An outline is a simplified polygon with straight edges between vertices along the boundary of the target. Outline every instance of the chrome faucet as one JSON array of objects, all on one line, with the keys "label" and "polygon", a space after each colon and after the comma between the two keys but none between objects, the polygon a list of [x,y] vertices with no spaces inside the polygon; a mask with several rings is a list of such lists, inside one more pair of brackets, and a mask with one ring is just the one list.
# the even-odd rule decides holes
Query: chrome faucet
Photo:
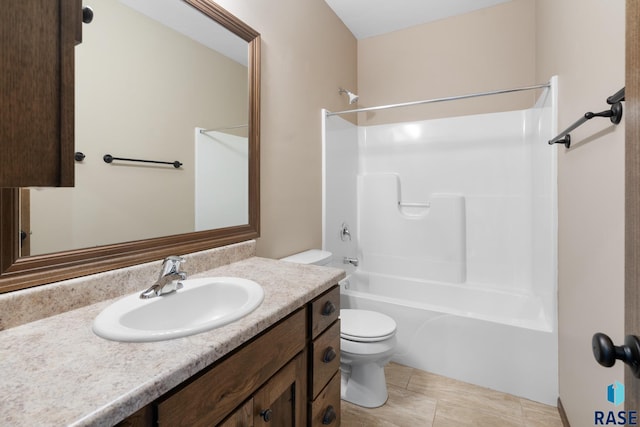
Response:
[{"label": "chrome faucet", "polygon": [[185,261],[184,258],[177,256],[168,256],[163,262],[162,269],[158,279],[152,286],[140,294],[140,299],[145,299],[170,294],[182,288],[183,286],[180,280],[185,280],[187,276],[186,272],[180,270],[181,263]]},{"label": "chrome faucet", "polygon": [[358,266],[359,262],[358,258],[343,257],[343,263],[346,264],[351,264],[356,267]]}]

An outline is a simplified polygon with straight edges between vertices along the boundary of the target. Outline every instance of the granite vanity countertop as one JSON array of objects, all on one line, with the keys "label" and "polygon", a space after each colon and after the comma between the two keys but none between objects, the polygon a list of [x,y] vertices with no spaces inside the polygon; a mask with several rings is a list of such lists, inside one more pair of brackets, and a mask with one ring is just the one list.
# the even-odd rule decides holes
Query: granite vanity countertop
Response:
[{"label": "granite vanity countertop", "polygon": [[[173,340],[147,343],[128,343],[109,341],[96,336],[91,329],[93,320],[99,312],[115,300],[105,301],[23,325],[0,332],[0,425],[13,426],[108,426],[117,423],[159,397],[325,291],[345,276],[342,270],[254,257],[198,274],[191,277],[234,276],[254,280],[264,288],[265,296],[263,303],[252,313],[234,323],[203,333]],[[147,284],[141,284],[140,291],[145,288]]]}]

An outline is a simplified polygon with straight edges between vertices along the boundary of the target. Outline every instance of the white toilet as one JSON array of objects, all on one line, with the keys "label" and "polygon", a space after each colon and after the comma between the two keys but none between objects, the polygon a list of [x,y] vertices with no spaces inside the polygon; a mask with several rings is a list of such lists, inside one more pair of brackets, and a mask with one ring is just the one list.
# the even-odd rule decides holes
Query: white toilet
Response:
[{"label": "white toilet", "polygon": [[[382,406],[386,402],[388,395],[383,367],[391,360],[396,348],[397,342],[395,335],[396,331],[396,322],[389,316],[373,311],[354,309],[340,309],[341,327],[340,351],[341,373],[341,398],[357,405],[370,408]],[[326,265],[330,263],[332,255],[330,252],[313,249],[281,259],[290,262],[306,264]]]},{"label": "white toilet", "polygon": [[390,317],[384,314],[372,311],[356,309],[340,309],[341,325],[341,395],[342,399],[360,406],[372,408],[381,406],[386,402],[388,395],[385,378],[384,367],[391,359],[397,346],[396,331],[396,322]]}]

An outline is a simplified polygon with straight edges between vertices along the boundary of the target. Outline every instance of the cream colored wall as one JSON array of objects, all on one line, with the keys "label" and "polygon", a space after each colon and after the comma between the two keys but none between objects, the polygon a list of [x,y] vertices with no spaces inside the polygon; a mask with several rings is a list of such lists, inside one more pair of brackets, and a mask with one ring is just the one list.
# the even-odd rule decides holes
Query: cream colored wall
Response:
[{"label": "cream colored wall", "polygon": [[[623,371],[620,363],[610,370],[597,365],[591,353],[591,337],[596,331],[605,332],[618,344],[623,343],[624,331],[624,121],[616,128],[606,119],[594,119],[572,132],[573,146],[569,151],[559,147],[558,166],[559,215],[559,378],[560,396],[572,427],[593,425],[594,410],[620,410],[606,402],[606,386],[617,380],[623,382]],[[625,3],[621,1],[577,0],[536,0],[536,35],[537,57],[536,76],[541,79],[556,73],[559,77],[559,129],[565,129],[587,111],[599,111],[607,109],[605,99],[624,86]]]},{"label": "cream colored wall", "polygon": [[[97,19],[84,29],[83,43],[76,47],[76,149],[85,153],[86,159],[76,165],[76,188],[32,190],[31,205],[32,255],[194,231],[194,168],[195,126],[209,128],[247,123],[247,68],[199,44],[112,0],[90,0]],[[115,162],[111,165],[104,163],[102,157],[106,153],[119,157],[174,161],[179,159],[184,165],[180,168]]]},{"label": "cream colored wall", "polygon": [[[535,41],[534,2],[527,0],[517,0],[493,7],[383,35],[360,40],[358,44],[358,81],[359,107],[383,105],[525,86],[548,81],[548,76],[535,81]],[[359,124],[376,124],[512,110],[531,107],[539,93],[530,91],[517,94],[502,95],[365,113],[360,113]]]},{"label": "cream colored wall", "polygon": [[336,111],[347,107],[344,96],[338,94],[338,86],[356,88],[356,40],[323,0],[280,0],[276,2],[259,2],[248,0],[219,0],[218,3],[261,33],[262,49],[261,206],[261,235],[257,244],[257,255],[277,258],[302,250],[321,247],[322,241],[321,217],[322,213],[321,176],[321,107]]}]

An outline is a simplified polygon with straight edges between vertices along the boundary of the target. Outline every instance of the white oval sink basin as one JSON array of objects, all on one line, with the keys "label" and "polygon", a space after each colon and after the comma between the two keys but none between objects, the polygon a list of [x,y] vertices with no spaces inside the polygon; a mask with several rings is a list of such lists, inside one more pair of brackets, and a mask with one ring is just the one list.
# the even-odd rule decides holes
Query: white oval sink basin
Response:
[{"label": "white oval sink basin", "polygon": [[234,277],[213,277],[182,280],[183,288],[174,293],[147,299],[140,299],[140,292],[124,297],[104,309],[94,320],[93,331],[98,335],[109,340],[136,342],[161,341],[196,334],[222,326],[244,317],[260,305],[264,297],[264,292],[261,286],[252,280]]}]

